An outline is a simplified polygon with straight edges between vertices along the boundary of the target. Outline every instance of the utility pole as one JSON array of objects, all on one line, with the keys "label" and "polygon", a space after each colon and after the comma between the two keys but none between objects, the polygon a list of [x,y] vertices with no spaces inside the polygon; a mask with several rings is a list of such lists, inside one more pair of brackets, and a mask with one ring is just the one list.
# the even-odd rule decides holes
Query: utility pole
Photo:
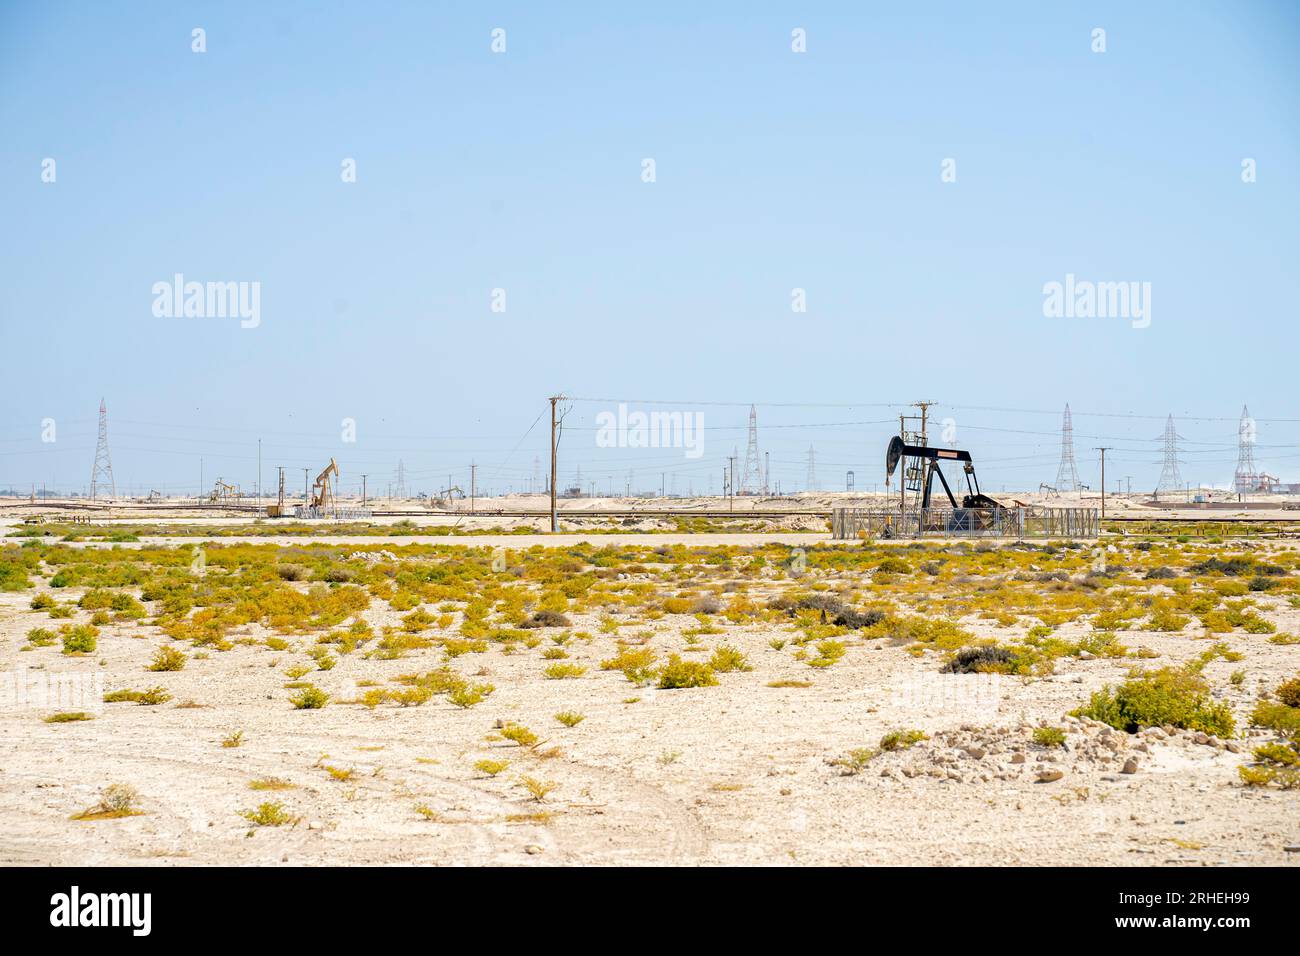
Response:
[{"label": "utility pole", "polygon": [[471,505],[470,510],[472,514],[475,509],[476,487],[476,465],[472,460],[471,465]]},{"label": "utility pole", "polygon": [[362,490],[362,499],[361,504],[364,509],[366,502],[366,487],[367,475],[363,473],[362,477],[363,481]]},{"label": "utility pole", "polygon": [[309,469],[305,467],[303,468],[304,474],[304,507],[308,507],[310,504],[309,492],[308,491]]},{"label": "utility pole", "polygon": [[256,486],[258,502],[260,505],[261,495],[262,465],[262,441],[259,437],[258,442],[258,476]]},{"label": "utility pole", "polygon": [[1105,516],[1105,495],[1106,491],[1105,480],[1105,452],[1112,449],[1108,446],[1106,447],[1098,447],[1094,450],[1099,450],[1101,457],[1101,510],[1100,515],[1103,520]]},{"label": "utility pole", "polygon": [[557,457],[557,419],[556,415],[557,403],[563,396],[556,395],[549,398],[551,409],[551,436],[550,443],[551,459],[550,482],[550,517],[551,533],[558,532],[557,503],[556,499]]},{"label": "utility pole", "polygon": [[200,482],[198,498],[201,501],[203,493],[203,485],[204,463],[202,456],[201,455],[200,464]]}]

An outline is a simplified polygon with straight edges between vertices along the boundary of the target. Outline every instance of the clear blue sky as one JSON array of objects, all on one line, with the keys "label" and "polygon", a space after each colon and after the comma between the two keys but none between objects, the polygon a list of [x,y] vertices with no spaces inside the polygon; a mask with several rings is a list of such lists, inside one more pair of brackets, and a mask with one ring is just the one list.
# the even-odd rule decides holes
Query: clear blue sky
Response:
[{"label": "clear blue sky", "polygon": [[[193,492],[219,475],[253,487],[262,437],[265,483],[337,457],[349,488],[365,473],[382,490],[401,457],[416,490],[467,483],[471,457],[486,488],[522,487],[545,448],[546,395],[682,401],[706,421],[705,456],[595,448],[594,417],[609,402],[575,402],[562,448],[561,476],[652,489],[666,471],[677,491],[717,489],[724,456],[745,445],[746,403],[759,402],[760,440],[784,489],[804,484],[807,446],[816,445],[819,485],[838,489],[852,467],[860,489],[876,482],[898,404],[934,399],[991,487],[1033,488],[1056,477],[1060,407],[1072,404],[1082,480],[1097,485],[1095,444],[1114,445],[1107,473],[1155,484],[1164,415],[1178,415],[1187,481],[1230,482],[1242,403],[1259,419],[1258,465],[1300,480],[1300,404],[1296,400],[1300,138],[1300,6],[1286,2],[891,4],[627,4],[7,2],[0,6],[0,306],[6,389],[0,420],[0,486],[89,484],[99,397],[106,397],[118,485]],[[191,280],[261,282],[261,324],[154,317],[151,287],[179,272]],[[1042,286],[1065,277],[1152,283],[1151,321],[1044,318]],[[806,28],[808,53],[790,52],[792,28]],[[358,442],[339,442],[342,418],[356,419]],[[793,287],[807,289],[808,312],[790,311]],[[191,53],[192,28],[206,29],[207,53]],[[343,158],[356,158],[358,182],[340,181]],[[41,443],[41,419],[56,419],[57,442]],[[494,27],[506,29],[507,53],[490,52]],[[1241,182],[1242,158],[1257,161],[1257,183]],[[495,287],[508,293],[504,315],[488,308]],[[940,182],[943,159],[956,159],[957,182]],[[1106,29],[1106,53],[1091,52],[1093,27]],[[44,158],[56,159],[57,182],[40,181]],[[641,182],[645,157],[656,160],[657,182]]]}]

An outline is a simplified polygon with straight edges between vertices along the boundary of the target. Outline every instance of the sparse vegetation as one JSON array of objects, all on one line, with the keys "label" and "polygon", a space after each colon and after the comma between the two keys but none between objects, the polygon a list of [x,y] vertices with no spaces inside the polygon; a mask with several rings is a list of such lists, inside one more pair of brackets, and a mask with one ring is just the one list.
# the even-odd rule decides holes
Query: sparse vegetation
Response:
[{"label": "sparse vegetation", "polygon": [[522,776],[519,782],[530,794],[535,801],[543,802],[549,793],[556,789],[559,784],[549,781],[545,781],[529,776]]},{"label": "sparse vegetation", "polygon": [[331,696],[314,685],[309,684],[300,690],[298,694],[291,696],[290,701],[295,709],[320,709],[326,706]]},{"label": "sparse vegetation", "polygon": [[145,668],[150,671],[161,672],[178,671],[184,668],[186,661],[186,654],[174,648],[165,646],[158,649],[151,663]]},{"label": "sparse vegetation", "polygon": [[105,787],[97,804],[73,816],[74,820],[93,821],[141,815],[144,811],[139,807],[140,795],[135,788],[127,784],[116,783]]},{"label": "sparse vegetation", "polygon": [[257,827],[275,827],[296,824],[298,819],[291,814],[282,803],[270,801],[259,804],[256,808],[239,812],[241,816]]},{"label": "sparse vegetation", "polygon": [[524,726],[516,724],[508,724],[500,730],[501,736],[505,739],[513,742],[521,747],[530,748],[535,746],[539,740],[537,735]]},{"label": "sparse vegetation", "polygon": [[708,664],[683,660],[678,654],[671,654],[667,662],[658,670],[658,686],[663,689],[674,689],[713,686],[718,682],[713,670]]},{"label": "sparse vegetation", "polygon": [[1047,726],[1034,728],[1032,734],[1033,742],[1041,747],[1056,748],[1064,746],[1066,742],[1066,736],[1065,731],[1056,727]]},{"label": "sparse vegetation", "polygon": [[1134,733],[1143,727],[1169,725],[1230,738],[1236,729],[1229,705],[1211,700],[1207,683],[1190,669],[1167,667],[1152,671],[1134,670],[1123,684],[1112,690],[1109,686],[1093,694],[1088,704],[1072,712],[1074,716],[1092,718],[1129,733]]}]

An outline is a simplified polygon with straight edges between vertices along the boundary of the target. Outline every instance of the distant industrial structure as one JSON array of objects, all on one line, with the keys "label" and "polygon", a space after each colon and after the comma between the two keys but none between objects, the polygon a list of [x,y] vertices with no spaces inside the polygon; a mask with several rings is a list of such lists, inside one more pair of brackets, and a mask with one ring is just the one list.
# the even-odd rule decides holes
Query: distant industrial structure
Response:
[{"label": "distant industrial structure", "polygon": [[1270,494],[1274,493],[1293,494],[1300,493],[1300,483],[1284,483],[1276,476],[1258,470],[1254,458],[1254,448],[1257,438],[1255,421],[1250,415],[1247,406],[1243,405],[1239,426],[1238,459],[1233,481],[1233,491],[1240,495],[1249,494]]},{"label": "distant industrial structure", "polygon": [[90,499],[96,499],[100,490],[105,487],[111,497],[116,497],[116,489],[108,443],[106,408],[105,400],[101,398],[98,423],[98,437],[90,487]]},{"label": "distant industrial structure", "polygon": [[1164,454],[1161,473],[1156,488],[1157,492],[1181,491],[1184,487],[1179,468],[1181,462],[1178,456],[1178,443],[1181,439],[1177,432],[1171,413],[1167,419],[1166,427],[1160,439],[1163,443]]},{"label": "distant industrial structure", "polygon": [[1061,447],[1061,456],[1055,486],[1056,491],[1078,492],[1080,489],[1074,453],[1072,421],[1070,408],[1067,402],[1063,415]]}]

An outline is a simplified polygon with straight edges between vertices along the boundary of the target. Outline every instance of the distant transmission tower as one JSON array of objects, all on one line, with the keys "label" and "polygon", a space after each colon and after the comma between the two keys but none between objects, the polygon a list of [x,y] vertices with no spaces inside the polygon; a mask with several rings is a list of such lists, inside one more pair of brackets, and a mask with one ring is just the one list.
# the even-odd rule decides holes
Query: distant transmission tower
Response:
[{"label": "distant transmission tower", "polygon": [[817,484],[815,466],[815,452],[813,446],[810,445],[808,452],[807,465],[807,477],[806,486],[809,491],[817,491]]},{"label": "distant transmission tower", "polygon": [[1247,493],[1257,490],[1259,486],[1259,480],[1253,456],[1253,448],[1255,441],[1255,425],[1249,414],[1247,407],[1243,406],[1239,427],[1239,456],[1234,478],[1233,489],[1239,493]]},{"label": "distant transmission tower", "polygon": [[110,454],[108,444],[106,406],[102,398],[99,410],[98,438],[90,488],[90,499],[95,499],[102,484],[106,485],[111,497],[116,497],[116,493]]},{"label": "distant transmission tower", "polygon": [[1163,435],[1159,438],[1163,443],[1163,462],[1162,469],[1157,486],[1157,491],[1166,491],[1181,490],[1184,486],[1179,470],[1178,443],[1181,437],[1177,434],[1172,415],[1169,415]]},{"label": "distant transmission tower", "polygon": [[759,455],[755,406],[751,405],[748,423],[748,440],[746,458],[740,486],[740,494],[756,494],[761,491],[763,482]]},{"label": "distant transmission tower", "polygon": [[533,462],[532,479],[531,477],[530,493],[537,494],[541,482],[540,478],[541,472],[540,458],[535,456]]},{"label": "distant transmission tower", "polygon": [[407,496],[405,477],[404,460],[399,459],[396,472],[395,490],[397,499],[405,499]]},{"label": "distant transmission tower", "polygon": [[1058,491],[1078,492],[1079,484],[1074,453],[1071,411],[1067,402],[1064,410],[1062,430],[1061,456],[1055,485]]}]

